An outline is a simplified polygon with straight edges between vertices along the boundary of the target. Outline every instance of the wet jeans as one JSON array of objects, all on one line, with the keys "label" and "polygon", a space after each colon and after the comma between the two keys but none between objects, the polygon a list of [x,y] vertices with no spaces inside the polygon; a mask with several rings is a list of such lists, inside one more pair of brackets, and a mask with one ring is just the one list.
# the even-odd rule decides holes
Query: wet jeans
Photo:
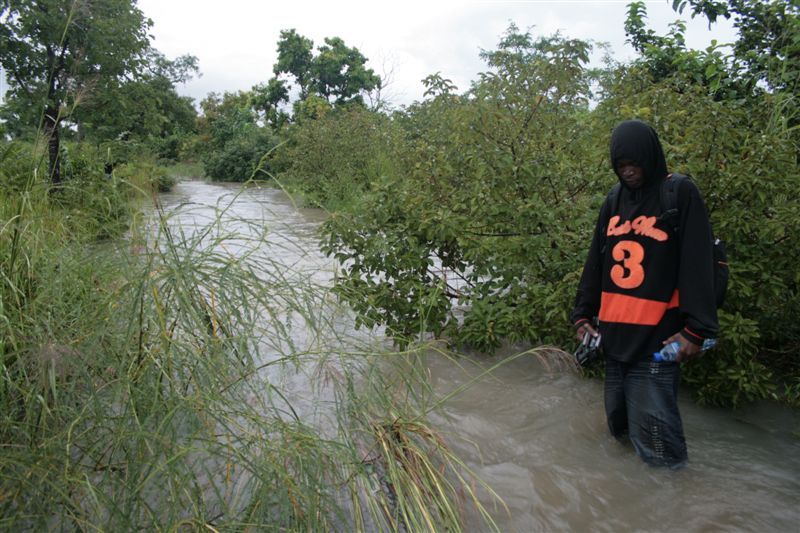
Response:
[{"label": "wet jeans", "polygon": [[640,457],[650,465],[677,468],[684,466],[688,458],[682,424],[677,404],[677,395],[680,378],[680,368],[678,363],[647,360],[630,363],[623,363],[606,359],[605,406],[608,424],[612,435],[619,439],[628,437]]}]

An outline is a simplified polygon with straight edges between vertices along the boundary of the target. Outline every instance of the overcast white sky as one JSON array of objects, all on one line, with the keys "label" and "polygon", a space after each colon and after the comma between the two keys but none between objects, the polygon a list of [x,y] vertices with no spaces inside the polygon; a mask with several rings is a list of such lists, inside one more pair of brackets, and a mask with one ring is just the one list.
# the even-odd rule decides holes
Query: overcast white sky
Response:
[{"label": "overcast white sky", "polygon": [[[634,51],[625,43],[624,24],[627,0],[483,0],[408,0],[404,2],[291,0],[279,2],[248,0],[139,0],[138,5],[154,23],[151,29],[155,47],[171,58],[188,53],[198,57],[202,76],[179,88],[180,92],[199,100],[209,92],[246,90],[270,78],[276,57],[276,44],[281,30],[293,28],[319,46],[325,37],[339,36],[350,46],[356,46],[369,60],[368,65],[380,75],[393,68],[393,82],[388,89],[393,105],[403,105],[421,99],[423,91],[421,80],[435,71],[450,79],[463,91],[485,66],[478,56],[480,49],[493,49],[511,21],[523,29],[531,27],[534,35],[549,35],[559,30],[567,37],[608,42],[618,59],[632,59]],[[688,21],[687,42],[692,48],[705,48],[713,38],[722,43],[734,40],[735,32],[726,20],[709,29],[706,19],[691,20],[686,12],[682,17],[671,9],[671,0],[646,1],[650,26],[662,34],[670,22],[682,18]]]}]

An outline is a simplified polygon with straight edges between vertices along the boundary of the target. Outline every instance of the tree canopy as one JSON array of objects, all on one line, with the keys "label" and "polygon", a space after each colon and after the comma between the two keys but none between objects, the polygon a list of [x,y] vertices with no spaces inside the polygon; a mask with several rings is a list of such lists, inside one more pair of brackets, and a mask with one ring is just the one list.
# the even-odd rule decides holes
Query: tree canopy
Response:
[{"label": "tree canopy", "polygon": [[[347,46],[340,37],[325,38],[325,44],[318,47],[316,56],[313,50],[314,44],[312,40],[297,34],[295,29],[281,31],[277,47],[278,59],[272,69],[275,76],[287,76],[293,79],[298,88],[300,101],[312,95],[322,97],[332,105],[361,100],[361,93],[379,88],[382,80],[372,69],[366,67],[367,59],[357,48]],[[288,93],[283,93],[283,98],[288,101]]]},{"label": "tree canopy", "polygon": [[178,94],[175,88],[176,83],[187,81],[198,71],[196,58],[187,54],[171,61],[158,51],[151,48],[146,53],[145,60],[137,71],[130,73],[121,79],[107,78],[96,84],[92,91],[74,111],[70,120],[76,124],[81,137],[100,142],[105,141],[139,142],[148,145],[160,156],[173,159],[177,157],[179,138],[195,131],[197,114],[192,99]]},{"label": "tree canopy", "polygon": [[151,24],[137,7],[134,0],[96,0],[91,2],[64,0],[22,0],[0,4],[0,64],[7,71],[9,80],[9,99],[16,101],[17,119],[35,127],[41,127],[48,139],[50,165],[49,172],[52,181],[57,184],[61,179],[59,157],[61,124],[81,101],[93,92],[96,85],[107,79],[118,79],[138,69],[144,61],[149,42],[147,32]]}]

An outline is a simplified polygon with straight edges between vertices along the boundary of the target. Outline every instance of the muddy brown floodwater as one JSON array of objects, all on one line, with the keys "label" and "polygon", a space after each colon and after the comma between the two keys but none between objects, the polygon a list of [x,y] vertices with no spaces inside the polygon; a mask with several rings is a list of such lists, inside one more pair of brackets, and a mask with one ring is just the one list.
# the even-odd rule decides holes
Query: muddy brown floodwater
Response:
[{"label": "muddy brown floodwater", "polygon": [[[496,508],[493,515],[501,531],[800,531],[800,413],[767,402],[736,410],[701,407],[692,403],[687,393],[680,398],[690,457],[689,467],[676,472],[650,468],[639,461],[630,446],[621,445],[608,435],[603,412],[601,383],[543,363],[530,354],[503,365],[450,400],[429,418],[468,465],[502,497],[509,509]],[[303,271],[319,283],[330,285],[336,265],[319,251],[316,230],[326,216],[318,210],[296,208],[280,190],[250,187],[236,198],[222,222],[234,224],[243,219],[261,221],[269,228],[269,240],[275,251],[271,257],[295,271]],[[184,181],[161,199],[166,211],[180,212],[172,220],[177,224],[201,224],[212,219],[215,206],[226,204],[239,192],[239,185]],[[443,397],[503,358],[526,348],[521,346],[491,357],[473,353],[457,362],[431,353],[427,361],[434,390]]]}]

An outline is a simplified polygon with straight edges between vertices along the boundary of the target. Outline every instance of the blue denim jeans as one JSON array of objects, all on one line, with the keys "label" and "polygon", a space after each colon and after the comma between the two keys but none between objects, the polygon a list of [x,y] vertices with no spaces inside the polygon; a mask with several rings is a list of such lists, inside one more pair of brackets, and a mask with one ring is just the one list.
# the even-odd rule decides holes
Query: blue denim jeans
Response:
[{"label": "blue denim jeans", "polygon": [[680,368],[678,363],[647,360],[625,363],[606,359],[605,406],[610,433],[618,439],[629,438],[639,456],[649,465],[679,468],[686,464],[688,457],[681,419],[677,404],[677,396],[680,379]]}]

